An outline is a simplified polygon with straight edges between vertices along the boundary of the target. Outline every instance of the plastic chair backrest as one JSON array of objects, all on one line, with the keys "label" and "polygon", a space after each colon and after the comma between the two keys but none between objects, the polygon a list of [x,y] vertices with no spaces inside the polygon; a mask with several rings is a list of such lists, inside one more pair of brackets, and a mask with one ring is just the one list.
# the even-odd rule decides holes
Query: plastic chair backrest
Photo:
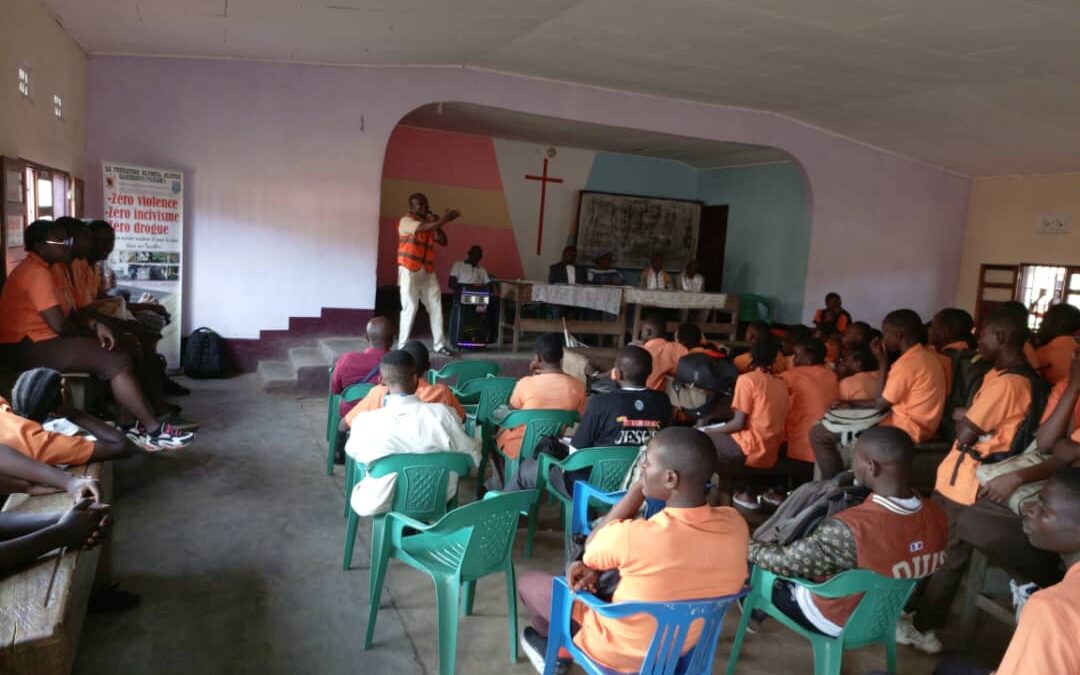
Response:
[{"label": "plastic chair backrest", "polygon": [[364,398],[376,386],[375,383],[355,383],[344,388],[341,394],[342,400],[346,402],[358,401]]},{"label": "plastic chair backrest", "polygon": [[[733,595],[705,599],[668,602],[647,602],[605,603],[589,593],[572,594],[564,578],[555,578],[553,604],[559,602],[568,604],[578,600],[603,617],[616,619],[645,614],[654,618],[657,624],[654,634],[638,672],[643,675],[704,674],[711,672],[724,617],[731,604],[748,593],[749,587]],[[563,645],[575,652],[575,659],[588,673],[608,672],[597,667],[584,651],[570,645],[569,625],[558,626],[564,641]],[[695,622],[702,627],[693,646],[685,650],[689,632]]]},{"label": "plastic chair backrest", "polygon": [[471,457],[461,453],[442,452],[426,454],[402,454],[385,457],[371,463],[367,468],[367,474],[374,478],[397,473],[393,500],[390,510],[424,521],[430,521],[443,516],[446,512],[448,479],[451,473],[461,476],[467,475],[473,465]]},{"label": "plastic chair backrest", "polygon": [[507,405],[518,380],[514,378],[504,377],[491,377],[470,381],[470,387],[478,387],[481,394],[477,409],[477,421],[488,426],[493,423],[491,417],[495,409]]},{"label": "plastic chair backrest", "polygon": [[498,364],[490,361],[465,360],[451,362],[438,371],[429,371],[428,376],[429,383],[434,384],[441,380],[449,379],[456,376],[455,385],[459,387],[472,380],[498,375],[500,368]]},{"label": "plastic chair backrest", "polygon": [[[614,505],[625,495],[627,491],[605,492],[601,491],[590,484],[582,481],[576,481],[573,487],[573,498],[571,514],[571,534],[587,534],[592,530],[588,516],[588,509],[591,503]],[[654,499],[646,499],[645,517],[649,518],[665,508],[665,502]]]},{"label": "plastic chair backrest", "polygon": [[522,440],[520,458],[529,458],[534,456],[536,445],[542,437],[557,437],[561,435],[566,427],[576,423],[580,418],[578,411],[558,410],[518,410],[511,413],[503,421],[500,426],[507,428],[513,428],[521,425],[525,425],[525,433]]},{"label": "plastic chair backrest", "polygon": [[640,449],[636,446],[609,446],[579,449],[562,462],[562,469],[564,473],[590,468],[590,472],[586,482],[601,492],[611,492],[619,489],[638,456]]},{"label": "plastic chair backrest", "polygon": [[843,636],[845,648],[854,648],[883,641],[885,634],[895,630],[896,623],[918,580],[914,579],[898,579],[882,576],[870,570],[860,569],[843,572],[820,584],[803,584],[812,592],[825,598],[837,598],[860,594],[863,596],[855,610],[845,624]]},{"label": "plastic chair backrest", "polygon": [[460,575],[463,581],[476,579],[496,571],[502,571],[511,554],[520,516],[536,499],[536,490],[526,490],[489,496],[451,511],[424,532],[422,536],[452,537],[468,531],[468,538],[460,564]]}]

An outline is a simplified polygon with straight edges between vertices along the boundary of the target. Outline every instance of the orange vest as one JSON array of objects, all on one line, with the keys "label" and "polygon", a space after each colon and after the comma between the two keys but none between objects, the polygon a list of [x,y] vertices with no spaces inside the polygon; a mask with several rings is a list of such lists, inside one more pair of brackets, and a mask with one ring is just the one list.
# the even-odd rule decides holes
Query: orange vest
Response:
[{"label": "orange vest", "polygon": [[429,272],[433,271],[435,252],[434,231],[416,232],[406,235],[399,235],[397,259],[398,265],[407,269],[412,272],[418,272],[423,265],[423,269]]}]

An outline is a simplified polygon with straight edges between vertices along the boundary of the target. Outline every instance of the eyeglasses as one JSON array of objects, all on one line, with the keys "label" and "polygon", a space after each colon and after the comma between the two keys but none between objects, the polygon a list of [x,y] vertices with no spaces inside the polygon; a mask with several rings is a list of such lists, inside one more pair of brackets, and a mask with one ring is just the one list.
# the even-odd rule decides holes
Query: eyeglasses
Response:
[{"label": "eyeglasses", "polygon": [[57,241],[53,240],[44,240],[43,244],[44,243],[53,245],[62,246],[69,248],[73,247],[74,241],[74,237],[69,237],[62,240]]}]

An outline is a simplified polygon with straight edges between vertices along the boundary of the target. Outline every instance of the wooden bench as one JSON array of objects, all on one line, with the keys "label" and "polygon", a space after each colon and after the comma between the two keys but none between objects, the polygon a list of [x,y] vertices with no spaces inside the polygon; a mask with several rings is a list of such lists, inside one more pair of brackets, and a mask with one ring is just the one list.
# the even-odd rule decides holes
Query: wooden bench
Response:
[{"label": "wooden bench", "polygon": [[[54,551],[36,560],[19,571],[0,579],[0,673],[7,675],[57,675],[70,673],[89,599],[96,577],[106,581],[109,571],[109,542],[90,551]],[[61,513],[71,507],[72,499],[66,492],[40,496],[12,495],[3,507],[2,512],[37,513]],[[72,468],[72,473],[97,477],[101,482],[103,499],[108,503],[112,490],[112,463],[97,463],[83,467]]]}]

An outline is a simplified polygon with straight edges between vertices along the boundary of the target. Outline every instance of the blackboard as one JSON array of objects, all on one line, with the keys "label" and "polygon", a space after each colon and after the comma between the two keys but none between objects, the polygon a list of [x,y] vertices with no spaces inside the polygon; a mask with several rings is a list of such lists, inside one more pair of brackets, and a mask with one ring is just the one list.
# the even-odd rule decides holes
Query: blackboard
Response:
[{"label": "blackboard", "polygon": [[597,192],[581,191],[580,196],[577,231],[577,244],[579,259],[583,264],[591,265],[596,256],[608,251],[614,251],[614,267],[629,269],[642,269],[647,266],[655,253],[663,253],[666,269],[681,269],[689,259],[696,256],[702,209],[702,202]]}]

